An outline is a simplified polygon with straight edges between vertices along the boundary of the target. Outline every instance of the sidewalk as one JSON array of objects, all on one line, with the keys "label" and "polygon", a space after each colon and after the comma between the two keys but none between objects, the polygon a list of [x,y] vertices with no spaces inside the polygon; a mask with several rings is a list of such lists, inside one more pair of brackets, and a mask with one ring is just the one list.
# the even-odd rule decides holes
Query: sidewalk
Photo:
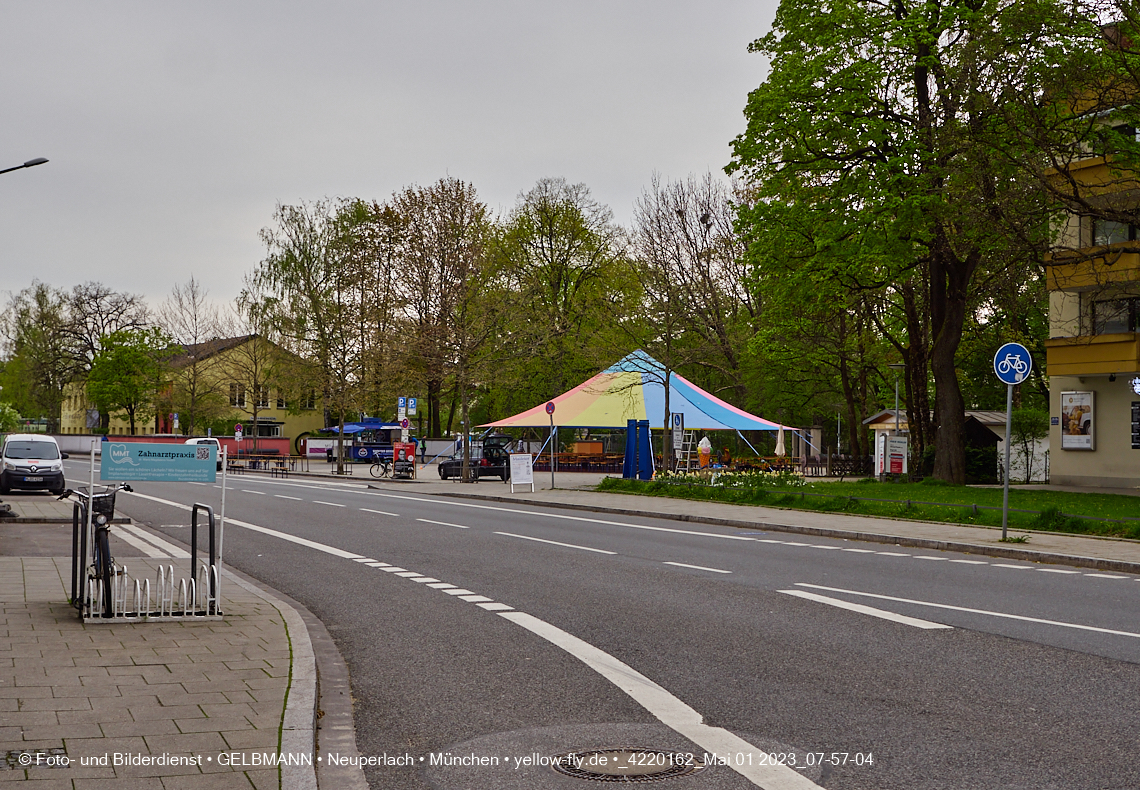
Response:
[{"label": "sidewalk", "polygon": [[[236,573],[225,571],[222,584],[222,619],[196,621],[83,624],[69,602],[70,546],[70,503],[21,498],[14,507],[56,524],[0,522],[0,738],[5,756],[0,781],[33,781],[42,790],[95,788],[185,790],[294,788],[365,788],[362,772],[327,767],[317,760],[315,738],[321,736],[321,750],[356,755],[347,672],[324,626],[300,606]],[[153,578],[158,563],[173,564],[177,575],[186,575],[188,560],[138,558],[127,543],[116,543],[112,532],[112,548],[136,579]],[[320,725],[315,724],[318,705],[326,710]],[[318,669],[326,695],[318,697]],[[281,766],[265,759],[281,756]],[[66,509],[66,524],[57,517]]]},{"label": "sidewalk", "polygon": [[994,557],[1140,574],[1140,541],[1012,530],[1010,536],[1030,535],[1028,544],[1001,543],[1001,529],[783,509],[593,491],[605,474],[560,472],[555,475],[556,489],[550,489],[550,473],[535,473],[535,493],[519,490],[511,495],[509,485],[490,477],[475,484],[439,480],[434,467],[428,466],[417,481],[376,480],[360,476],[310,475],[350,483],[427,494],[595,511],[630,517],[655,518],[907,546],[939,550],[953,550]]}]

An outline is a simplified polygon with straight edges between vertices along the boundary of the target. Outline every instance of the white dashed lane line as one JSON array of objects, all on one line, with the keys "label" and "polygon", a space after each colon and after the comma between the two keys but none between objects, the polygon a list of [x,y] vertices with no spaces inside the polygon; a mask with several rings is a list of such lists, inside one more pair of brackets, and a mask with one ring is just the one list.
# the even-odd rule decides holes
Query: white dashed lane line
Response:
[{"label": "white dashed lane line", "polygon": [[731,574],[732,571],[713,568],[677,562],[665,561],[664,564],[692,569],[724,574]]},{"label": "white dashed lane line", "polygon": [[297,501],[304,501],[300,497],[296,497],[278,494],[275,494],[274,497],[288,500]]},{"label": "white dashed lane line", "polygon": [[560,542],[528,536],[502,532],[495,532],[494,534],[522,539],[531,541],[540,542],[563,547],[593,552],[609,555],[616,555],[616,552]]},{"label": "white dashed lane line", "polygon": [[882,619],[927,630],[946,629],[952,629],[952,626],[910,617],[892,612],[800,590],[779,590],[780,593],[822,603],[842,609],[872,616]]},{"label": "white dashed lane line", "polygon": [[360,508],[360,511],[375,514],[388,516],[393,517],[399,517],[399,514],[371,509],[365,508]]},{"label": "white dashed lane line", "polygon": [[258,495],[268,495],[264,492],[252,490],[248,490],[242,489],[241,492]]},{"label": "white dashed lane line", "polygon": [[445,522],[430,520],[429,519],[417,518],[416,521],[437,525],[447,526],[456,528],[465,529],[469,529],[468,526],[461,525]]},{"label": "white dashed lane line", "polygon": [[339,503],[335,503],[317,500],[313,500],[313,503],[318,504],[337,507],[345,507],[345,505]]}]

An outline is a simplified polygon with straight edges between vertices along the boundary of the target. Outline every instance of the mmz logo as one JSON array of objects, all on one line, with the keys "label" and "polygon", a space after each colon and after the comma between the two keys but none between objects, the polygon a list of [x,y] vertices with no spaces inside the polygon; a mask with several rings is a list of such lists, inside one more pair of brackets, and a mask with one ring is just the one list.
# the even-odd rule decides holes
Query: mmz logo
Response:
[{"label": "mmz logo", "polygon": [[113,463],[118,464],[128,463],[132,465],[139,465],[131,457],[131,452],[129,447],[125,444],[111,444],[109,448],[110,457]]}]

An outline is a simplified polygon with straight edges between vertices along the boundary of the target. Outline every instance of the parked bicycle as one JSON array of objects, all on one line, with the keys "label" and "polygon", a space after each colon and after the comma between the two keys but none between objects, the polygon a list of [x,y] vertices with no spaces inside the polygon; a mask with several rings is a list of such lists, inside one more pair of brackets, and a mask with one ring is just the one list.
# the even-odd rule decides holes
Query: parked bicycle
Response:
[{"label": "parked bicycle", "polygon": [[[111,486],[106,486],[102,492],[90,494],[84,485],[75,490],[69,488],[57,498],[61,500],[71,498],[81,507],[82,525],[86,525],[87,509],[91,509],[91,522],[94,529],[91,563],[87,570],[87,578],[93,580],[102,585],[103,617],[111,617],[113,612],[112,577],[115,572],[114,559],[110,552],[109,541],[110,522],[114,518],[116,493],[120,490],[133,491],[128,483],[119,483]],[[81,598],[84,591],[78,591]]]},{"label": "parked bicycle", "polygon": [[391,478],[393,471],[393,463],[378,457],[370,468],[370,473],[373,477],[380,478]]}]

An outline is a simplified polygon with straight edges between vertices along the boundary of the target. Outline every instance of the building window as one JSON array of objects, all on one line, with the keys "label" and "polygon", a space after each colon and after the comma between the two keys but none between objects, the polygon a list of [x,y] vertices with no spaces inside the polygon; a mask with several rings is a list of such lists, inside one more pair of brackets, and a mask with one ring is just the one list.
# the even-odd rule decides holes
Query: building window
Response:
[{"label": "building window", "polygon": [[1092,323],[1094,335],[1135,332],[1140,330],[1140,297],[1097,301],[1092,303]]},{"label": "building window", "polygon": [[267,387],[260,387],[256,389],[258,394],[257,401],[257,408],[268,408],[270,399],[269,388]]},{"label": "building window", "polygon": [[1101,246],[1137,240],[1136,226],[1125,223],[1103,220],[1094,218],[1092,225],[1093,231],[1093,246]]},{"label": "building window", "polygon": [[279,389],[278,393],[278,397],[276,399],[276,408],[282,410],[287,409],[286,401],[282,393]]},{"label": "building window", "polygon": [[314,410],[316,407],[316,395],[315,390],[309,390],[302,396],[301,403],[301,408],[305,410]]},{"label": "building window", "polygon": [[231,383],[229,388],[230,390],[230,406],[235,407],[244,408],[246,404],[245,389],[244,384],[236,383]]}]

